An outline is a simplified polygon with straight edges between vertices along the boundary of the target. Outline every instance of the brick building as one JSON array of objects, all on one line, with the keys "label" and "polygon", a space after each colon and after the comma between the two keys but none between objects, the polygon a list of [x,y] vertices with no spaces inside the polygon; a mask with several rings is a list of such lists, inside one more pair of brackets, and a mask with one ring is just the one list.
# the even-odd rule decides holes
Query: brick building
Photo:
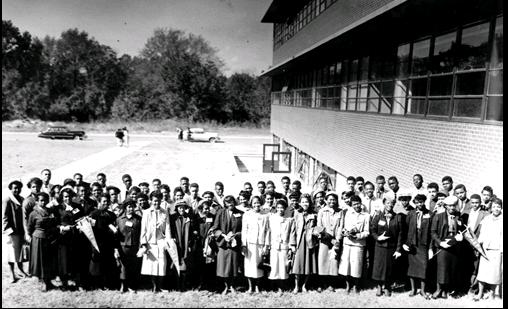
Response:
[{"label": "brick building", "polygon": [[419,173],[423,175],[425,183],[436,182],[441,185],[441,177],[451,175],[455,184],[465,183],[469,194],[478,193],[484,185],[491,185],[496,195],[503,197],[503,85],[503,2],[494,0],[303,0],[295,1],[273,0],[262,19],[266,23],[273,23],[273,65],[263,74],[272,77],[271,130],[274,142],[280,144],[281,151],[290,151],[292,172],[307,187],[314,187],[320,174],[327,174],[339,191],[348,175],[361,176],[374,182],[376,175],[397,176],[402,187],[412,187],[412,174]]}]

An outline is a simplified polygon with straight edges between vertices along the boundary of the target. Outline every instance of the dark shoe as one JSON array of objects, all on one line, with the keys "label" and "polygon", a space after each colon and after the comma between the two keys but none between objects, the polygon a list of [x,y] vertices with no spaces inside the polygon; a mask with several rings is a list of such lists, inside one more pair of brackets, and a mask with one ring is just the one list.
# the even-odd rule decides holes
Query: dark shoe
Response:
[{"label": "dark shoe", "polygon": [[19,281],[21,279],[18,277],[14,277],[12,281],[11,282],[11,283],[15,283]]},{"label": "dark shoe", "polygon": [[448,297],[448,293],[447,292],[443,292],[442,298],[445,299],[449,298]]},{"label": "dark shoe", "polygon": [[390,289],[385,289],[384,293],[385,293],[386,296],[390,297],[392,293]]},{"label": "dark shoe", "polygon": [[416,290],[412,290],[409,294],[409,297],[413,297],[416,296],[417,292],[416,294]]},{"label": "dark shoe", "polygon": [[425,291],[420,291],[420,293],[418,293],[426,299],[429,299],[429,295],[424,292]]},{"label": "dark shoe", "polygon": [[360,289],[355,285],[354,287],[353,285],[353,290],[355,294],[359,294],[360,293]]},{"label": "dark shoe", "polygon": [[383,293],[382,289],[378,287],[376,294],[377,297],[378,295],[378,297],[382,295]]}]

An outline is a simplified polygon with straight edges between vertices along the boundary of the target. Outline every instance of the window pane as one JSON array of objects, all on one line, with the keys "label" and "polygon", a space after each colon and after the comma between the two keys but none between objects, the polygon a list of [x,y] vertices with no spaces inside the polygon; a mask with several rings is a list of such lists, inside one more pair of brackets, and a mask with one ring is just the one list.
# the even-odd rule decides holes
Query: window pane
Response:
[{"label": "window pane", "polygon": [[342,63],[340,62],[339,61],[336,65],[335,83],[335,84],[339,84],[343,81],[341,79],[342,73]]},{"label": "window pane", "polygon": [[490,60],[490,66],[493,68],[502,68],[503,66],[503,16],[496,18],[496,22],[494,38],[494,44]]},{"label": "window pane", "polygon": [[402,45],[398,47],[397,56],[397,77],[407,77],[409,73],[409,60],[410,44],[408,43],[409,44]]},{"label": "window pane", "polygon": [[369,57],[363,57],[361,62],[360,71],[360,75],[359,80],[366,80],[368,79],[369,63]]},{"label": "window pane", "polygon": [[412,69],[412,75],[423,75],[427,74],[428,68],[428,62],[430,50],[430,39],[426,39],[415,43],[413,45]]},{"label": "window pane", "polygon": [[392,97],[394,93],[394,82],[392,81],[388,81],[390,82],[385,82],[381,83],[381,95],[387,97]]},{"label": "window pane", "polygon": [[419,79],[413,79],[411,83],[411,88],[410,95],[413,96],[426,96],[427,94],[427,78],[421,78]]},{"label": "window pane", "polygon": [[349,86],[348,93],[348,103],[347,110],[355,110],[356,99],[357,87],[355,86]]},{"label": "window pane", "polygon": [[368,93],[368,85],[364,84],[366,85],[361,85],[360,88],[359,97],[366,98]]},{"label": "window pane", "polygon": [[397,97],[406,97],[408,94],[408,89],[409,81],[407,80],[396,80],[395,83],[394,96]]},{"label": "window pane", "polygon": [[485,72],[474,72],[476,73],[458,74],[457,75],[456,90],[455,94],[462,95],[466,95],[483,94],[484,90],[485,76]]},{"label": "window pane", "polygon": [[377,112],[378,110],[379,102],[379,98],[377,97],[369,97],[368,102],[368,111],[371,112]]},{"label": "window pane", "polygon": [[486,119],[488,120],[492,120],[503,121],[503,98],[504,97],[501,96],[497,97],[488,97],[487,114]]},{"label": "window pane", "polygon": [[489,81],[489,86],[488,93],[491,94],[503,94],[503,70],[494,70],[496,71],[491,71],[489,72],[489,76],[490,80]]},{"label": "window pane", "polygon": [[482,98],[454,98],[454,111],[453,116],[459,117],[463,117],[480,118],[481,116]]},{"label": "window pane", "polygon": [[382,97],[380,101],[381,107],[380,113],[390,113],[392,108],[392,104],[393,98],[390,98]]},{"label": "window pane", "polygon": [[395,97],[394,100],[392,114],[396,114],[403,115],[405,112],[405,104],[406,98],[404,97]]},{"label": "window pane", "polygon": [[356,110],[361,111],[366,111],[367,99],[368,98],[359,98],[358,101],[358,109]]},{"label": "window pane", "polygon": [[356,81],[358,77],[357,78],[358,68],[358,59],[355,59],[350,62],[349,78],[348,79],[349,82]]},{"label": "window pane", "polygon": [[428,114],[431,115],[436,115],[445,116],[449,115],[449,108],[450,100],[451,99],[448,98],[444,99],[429,99],[429,109]]},{"label": "window pane", "polygon": [[341,86],[341,94],[340,109],[342,110],[346,110],[347,96],[347,87],[343,86],[342,88]]},{"label": "window pane", "polygon": [[460,48],[459,62],[458,65],[459,69],[467,70],[468,69],[485,67],[485,62],[487,61],[488,49],[488,39],[490,23],[489,22],[462,29],[462,40]]},{"label": "window pane", "polygon": [[453,70],[453,66],[454,52],[453,48],[456,44],[456,31],[439,36],[435,38],[435,43],[433,56],[433,73],[450,72]]},{"label": "window pane", "polygon": [[407,113],[410,114],[424,114],[425,112],[425,99],[423,98],[408,98],[408,109]]},{"label": "window pane", "polygon": [[443,95],[450,95],[451,93],[453,80],[453,76],[451,75],[446,75],[448,76],[443,76],[431,77],[430,86],[430,95],[432,96]]}]

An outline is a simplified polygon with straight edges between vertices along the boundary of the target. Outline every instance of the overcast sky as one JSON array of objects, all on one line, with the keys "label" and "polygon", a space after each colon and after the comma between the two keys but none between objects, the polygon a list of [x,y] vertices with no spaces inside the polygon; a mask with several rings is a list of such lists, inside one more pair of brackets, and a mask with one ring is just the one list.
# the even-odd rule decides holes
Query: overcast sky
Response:
[{"label": "overcast sky", "polygon": [[47,35],[58,38],[62,32],[70,28],[77,28],[88,33],[98,41],[115,49],[120,56],[125,53],[133,56],[138,55],[155,28],[162,27],[175,28],[203,36],[214,47],[218,50],[218,54],[226,63],[225,72],[228,76],[234,72],[244,72],[258,74],[269,67],[272,60],[272,24],[260,23],[260,21],[272,0],[70,0],[2,0],[2,20],[10,20],[22,31],[27,31],[33,35],[42,38]]}]

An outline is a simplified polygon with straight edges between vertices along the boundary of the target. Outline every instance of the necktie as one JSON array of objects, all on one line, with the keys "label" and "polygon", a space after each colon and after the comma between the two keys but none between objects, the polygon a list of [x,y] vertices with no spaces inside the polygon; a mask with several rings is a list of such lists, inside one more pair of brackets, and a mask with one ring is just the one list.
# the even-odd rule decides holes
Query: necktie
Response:
[{"label": "necktie", "polygon": [[449,232],[454,233],[454,235],[457,231],[457,223],[456,216],[452,215],[450,215]]},{"label": "necktie", "polygon": [[421,211],[417,211],[417,229],[420,229],[421,225],[421,219],[422,215]]}]

